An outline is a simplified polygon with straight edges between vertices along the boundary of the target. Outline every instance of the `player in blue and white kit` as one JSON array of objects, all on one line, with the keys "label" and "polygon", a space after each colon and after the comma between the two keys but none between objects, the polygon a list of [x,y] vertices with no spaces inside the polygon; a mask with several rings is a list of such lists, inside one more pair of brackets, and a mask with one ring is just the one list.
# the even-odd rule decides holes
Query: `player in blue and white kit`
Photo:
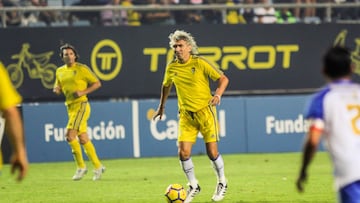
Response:
[{"label": "player in blue and white kit", "polygon": [[302,165],[299,176],[296,183],[297,187],[301,193],[304,189],[304,183],[307,178],[307,169],[316,152],[321,136],[324,135],[328,152],[331,158],[334,170],[334,179],[336,188],[338,192],[339,202],[344,203],[360,203],[360,85],[351,81],[351,75],[353,70],[350,52],[346,48],[340,47],[332,47],[326,53],[323,58],[323,74],[329,82],[324,88],[315,94],[311,100],[306,117],[310,122],[309,129],[304,146]]}]

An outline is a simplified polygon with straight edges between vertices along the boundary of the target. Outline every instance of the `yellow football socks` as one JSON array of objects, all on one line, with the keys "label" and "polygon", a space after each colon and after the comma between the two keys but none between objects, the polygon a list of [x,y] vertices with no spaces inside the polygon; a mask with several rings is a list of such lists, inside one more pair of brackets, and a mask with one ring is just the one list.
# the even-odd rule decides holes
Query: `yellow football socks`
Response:
[{"label": "yellow football socks", "polygon": [[93,164],[95,169],[99,169],[101,166],[100,160],[99,160],[97,155],[96,152],[95,148],[92,142],[90,141],[89,141],[83,145],[85,152]]},{"label": "yellow football socks", "polygon": [[73,156],[75,161],[78,168],[86,168],[86,166],[83,158],[80,144],[77,139],[72,140],[74,141],[69,142],[70,148],[71,146]]}]

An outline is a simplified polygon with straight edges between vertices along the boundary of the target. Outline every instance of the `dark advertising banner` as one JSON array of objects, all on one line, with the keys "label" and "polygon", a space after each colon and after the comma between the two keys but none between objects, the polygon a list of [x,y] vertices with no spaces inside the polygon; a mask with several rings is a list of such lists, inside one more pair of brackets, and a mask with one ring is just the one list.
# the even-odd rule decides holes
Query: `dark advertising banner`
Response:
[{"label": "dark advertising banner", "polygon": [[98,99],[119,98],[139,98],[158,97],[165,65],[173,58],[173,53],[168,44],[168,34],[177,29],[181,29],[191,32],[198,43],[200,54],[205,56],[213,63],[222,69],[231,78],[227,94],[248,93],[282,89],[293,91],[318,88],[324,81],[320,73],[321,57],[327,47],[337,44],[343,44],[351,48],[353,57],[357,70],[360,75],[360,29],[359,25],[331,24],[310,25],[306,24],[294,25],[218,25],[176,26],[106,27],[82,27],[48,28],[0,29],[1,60],[7,68],[14,84],[27,101],[60,100],[64,99],[53,94],[51,90],[55,77],[55,69],[63,63],[59,57],[59,46],[66,42],[75,46],[80,55],[79,62],[89,65],[96,74],[102,81],[103,87],[91,96]]}]

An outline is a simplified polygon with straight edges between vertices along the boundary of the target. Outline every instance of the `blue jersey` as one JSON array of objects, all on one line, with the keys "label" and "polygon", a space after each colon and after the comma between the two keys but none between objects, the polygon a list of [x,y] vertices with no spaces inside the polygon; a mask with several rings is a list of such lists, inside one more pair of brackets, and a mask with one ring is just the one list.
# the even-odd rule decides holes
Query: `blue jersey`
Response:
[{"label": "blue jersey", "polygon": [[360,85],[354,83],[349,80],[340,80],[329,84],[314,95],[311,101],[306,114],[306,118],[309,119],[311,127],[313,127],[322,130],[325,137],[325,142],[334,166],[334,173],[336,188],[339,189],[360,179]]}]

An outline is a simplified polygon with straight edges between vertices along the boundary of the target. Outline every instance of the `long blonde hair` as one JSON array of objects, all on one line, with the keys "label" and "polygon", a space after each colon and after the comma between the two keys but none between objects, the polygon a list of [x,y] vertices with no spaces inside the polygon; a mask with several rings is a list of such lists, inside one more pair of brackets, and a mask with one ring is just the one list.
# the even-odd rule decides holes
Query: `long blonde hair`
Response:
[{"label": "long blonde hair", "polygon": [[169,43],[170,48],[173,48],[173,46],[177,41],[182,40],[186,41],[192,48],[191,53],[191,54],[195,55],[199,54],[198,49],[198,47],[194,38],[191,34],[182,30],[176,30],[176,31],[170,34],[169,37],[170,40]]}]

